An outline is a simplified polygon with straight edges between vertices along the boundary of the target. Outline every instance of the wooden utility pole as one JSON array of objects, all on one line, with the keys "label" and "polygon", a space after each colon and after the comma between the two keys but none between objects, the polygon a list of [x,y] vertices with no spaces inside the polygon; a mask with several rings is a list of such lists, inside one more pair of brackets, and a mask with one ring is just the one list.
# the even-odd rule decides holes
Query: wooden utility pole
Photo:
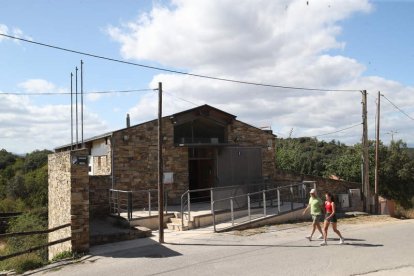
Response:
[{"label": "wooden utility pole", "polygon": [[363,171],[363,184],[362,182],[363,190],[363,194],[364,212],[370,212],[370,198],[369,175],[369,148],[368,137],[367,114],[367,91],[363,89],[362,94],[362,112],[363,126],[362,145],[362,149]]},{"label": "wooden utility pole", "polygon": [[164,199],[163,172],[163,167],[162,144],[163,143],[162,136],[162,84],[163,83],[159,82],[158,87],[158,205],[159,227],[159,242],[164,244],[164,217],[163,213]]},{"label": "wooden utility pole", "polygon": [[377,106],[376,130],[376,137],[375,158],[375,174],[374,195],[374,207],[375,205],[374,213],[377,214],[379,213],[379,205],[378,192],[379,172],[379,153],[380,133],[380,91],[378,91]]}]

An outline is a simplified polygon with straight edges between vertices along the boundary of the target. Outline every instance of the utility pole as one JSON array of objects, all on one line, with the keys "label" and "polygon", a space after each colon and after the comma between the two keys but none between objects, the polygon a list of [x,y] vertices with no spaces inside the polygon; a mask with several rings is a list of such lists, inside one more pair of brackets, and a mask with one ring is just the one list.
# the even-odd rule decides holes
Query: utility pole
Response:
[{"label": "utility pole", "polygon": [[367,114],[367,91],[363,89],[362,94],[362,112],[363,126],[362,145],[362,149],[363,171],[363,184],[362,182],[363,190],[363,194],[364,212],[370,212],[370,198],[369,175],[369,150],[368,137]]},{"label": "utility pole", "polygon": [[162,84],[163,83],[159,82],[158,87],[158,205],[159,227],[159,242],[164,244],[164,217],[163,213],[164,199],[163,172],[163,164],[162,145],[163,141],[162,136]]},{"label": "utility pole", "polygon": [[390,134],[391,136],[391,142],[395,141],[394,140],[394,134],[397,134],[399,132],[395,130],[390,130],[390,131],[385,134]]},{"label": "utility pole", "polygon": [[377,106],[376,130],[376,137],[375,158],[375,174],[374,195],[374,201],[375,207],[374,212],[375,214],[379,214],[379,202],[378,193],[379,173],[379,152],[380,132],[380,91],[378,91]]}]

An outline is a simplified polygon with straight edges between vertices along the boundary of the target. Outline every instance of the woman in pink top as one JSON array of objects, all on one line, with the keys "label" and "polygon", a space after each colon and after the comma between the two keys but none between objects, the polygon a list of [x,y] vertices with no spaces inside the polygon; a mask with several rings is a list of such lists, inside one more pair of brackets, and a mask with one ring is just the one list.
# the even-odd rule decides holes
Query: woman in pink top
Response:
[{"label": "woman in pink top", "polygon": [[327,234],[330,223],[332,223],[332,226],[333,230],[340,238],[339,244],[343,244],[344,240],[340,232],[337,228],[336,208],[335,204],[333,200],[333,196],[330,192],[326,192],[325,197],[326,198],[325,205],[325,216],[323,232],[324,232],[324,241],[319,245],[323,246],[327,245]]}]

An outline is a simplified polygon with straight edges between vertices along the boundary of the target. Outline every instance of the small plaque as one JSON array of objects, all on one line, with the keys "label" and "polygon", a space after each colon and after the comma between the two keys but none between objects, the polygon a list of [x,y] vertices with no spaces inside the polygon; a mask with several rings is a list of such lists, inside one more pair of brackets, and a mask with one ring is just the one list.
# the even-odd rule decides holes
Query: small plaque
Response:
[{"label": "small plaque", "polygon": [[163,183],[166,184],[173,184],[173,172],[164,172]]}]

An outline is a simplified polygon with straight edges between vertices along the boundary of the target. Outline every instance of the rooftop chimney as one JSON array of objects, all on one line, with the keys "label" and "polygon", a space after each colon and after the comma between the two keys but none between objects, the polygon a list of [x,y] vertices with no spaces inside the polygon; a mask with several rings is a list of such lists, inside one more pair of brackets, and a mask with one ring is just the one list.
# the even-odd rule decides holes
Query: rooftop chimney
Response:
[{"label": "rooftop chimney", "polygon": [[129,114],[127,114],[126,121],[126,127],[129,128],[130,126],[130,118]]}]

